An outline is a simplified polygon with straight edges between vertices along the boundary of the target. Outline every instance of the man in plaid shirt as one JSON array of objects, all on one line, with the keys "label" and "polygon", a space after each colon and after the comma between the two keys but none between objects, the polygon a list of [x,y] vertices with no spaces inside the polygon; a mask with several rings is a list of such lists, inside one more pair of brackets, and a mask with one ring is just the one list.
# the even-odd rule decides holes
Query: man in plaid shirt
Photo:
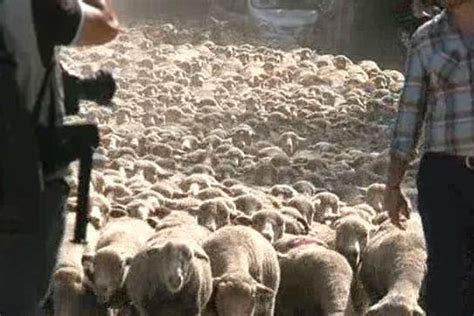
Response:
[{"label": "man in plaid shirt", "polygon": [[400,186],[410,162],[418,155],[416,150],[422,130],[424,135],[423,152],[417,179],[419,211],[423,222],[428,253],[428,274],[426,280],[426,307],[428,316],[437,315],[470,316],[474,315],[474,171],[474,0],[448,0],[448,8],[420,28],[413,36],[407,63],[406,80],[399,106],[399,112],[391,148],[391,158],[385,196],[385,207],[393,223],[403,229],[403,222],[410,216],[408,203],[401,191]]}]

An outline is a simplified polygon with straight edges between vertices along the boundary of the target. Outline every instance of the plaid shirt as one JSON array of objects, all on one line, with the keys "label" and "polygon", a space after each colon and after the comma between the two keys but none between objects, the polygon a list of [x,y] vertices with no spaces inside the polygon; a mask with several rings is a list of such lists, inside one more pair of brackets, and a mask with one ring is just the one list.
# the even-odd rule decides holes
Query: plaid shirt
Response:
[{"label": "plaid shirt", "polygon": [[467,156],[474,155],[474,49],[471,42],[462,37],[454,25],[450,13],[445,10],[420,28],[413,36],[406,66],[405,83],[400,100],[398,117],[394,132],[391,148],[391,153],[404,159],[413,160],[417,154],[417,147],[422,129],[424,133],[423,152],[441,152],[452,155]]}]

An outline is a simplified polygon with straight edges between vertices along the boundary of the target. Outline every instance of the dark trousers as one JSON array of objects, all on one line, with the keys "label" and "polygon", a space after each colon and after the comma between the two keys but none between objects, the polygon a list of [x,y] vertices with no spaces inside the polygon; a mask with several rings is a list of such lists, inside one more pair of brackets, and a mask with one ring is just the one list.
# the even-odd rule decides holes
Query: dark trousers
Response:
[{"label": "dark trousers", "polygon": [[[36,223],[34,232],[26,233],[0,232],[0,316],[33,316],[42,315],[40,304],[47,290],[53,268],[56,262],[58,249],[63,237],[65,220],[64,208],[69,192],[69,188],[63,179],[47,183],[40,199],[39,215],[29,214]],[[28,216],[28,211],[22,213]]]},{"label": "dark trousers", "polygon": [[474,316],[474,171],[464,166],[462,162],[451,157],[428,153],[421,160],[417,181],[419,210],[423,223],[428,253],[428,273],[426,279],[426,291],[425,296],[427,316]]}]

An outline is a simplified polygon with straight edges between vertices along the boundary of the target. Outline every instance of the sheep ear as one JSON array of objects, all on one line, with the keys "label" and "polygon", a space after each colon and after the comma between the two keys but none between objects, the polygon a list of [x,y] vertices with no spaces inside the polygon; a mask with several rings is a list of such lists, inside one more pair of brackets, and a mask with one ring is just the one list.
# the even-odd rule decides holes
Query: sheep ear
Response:
[{"label": "sheep ear", "polygon": [[[222,277],[215,277],[217,278],[213,278],[213,288],[215,289],[221,285],[223,281]],[[214,290],[213,292],[215,292]]]},{"label": "sheep ear", "polygon": [[194,252],[194,256],[199,259],[209,262],[210,262],[210,260],[208,256],[203,250],[199,249],[195,249]]},{"label": "sheep ear", "polygon": [[114,209],[109,212],[109,216],[112,218],[119,218],[128,216],[128,213],[124,210],[118,209]]},{"label": "sheep ear", "polygon": [[423,310],[419,305],[416,305],[415,310],[414,308],[413,315],[416,316],[426,316],[426,314]]},{"label": "sheep ear", "polygon": [[301,218],[303,217],[299,217],[298,216],[297,221],[303,225],[305,232],[305,234],[309,234],[309,233],[311,230],[311,228],[306,220],[307,219]]},{"label": "sheep ear", "polygon": [[372,226],[370,230],[369,229],[369,233],[368,236],[370,240],[372,237],[376,235],[380,228],[379,226]]},{"label": "sheep ear", "polygon": [[329,226],[333,229],[337,229],[340,225],[341,221],[339,220],[342,218],[341,215],[327,215],[329,216],[325,216],[324,221],[325,219],[325,223],[328,223],[329,221]]},{"label": "sheep ear", "polygon": [[93,276],[94,274],[94,270],[93,261],[94,255],[90,253],[88,254],[83,254],[82,259],[82,264],[84,273],[87,280],[90,280],[91,283],[94,278]]},{"label": "sheep ear", "polygon": [[234,224],[238,225],[251,226],[253,222],[252,223],[252,218],[246,215],[240,215],[234,219]]},{"label": "sheep ear", "polygon": [[147,221],[148,225],[153,228],[156,229],[157,225],[158,227],[159,222],[158,220],[152,217],[148,217],[146,221]]},{"label": "sheep ear", "polygon": [[234,222],[236,218],[243,215],[245,216],[246,215],[242,212],[237,210],[232,210],[230,213],[230,217],[233,222]]},{"label": "sheep ear", "polygon": [[257,297],[259,297],[266,300],[266,299],[271,300],[275,295],[275,291],[259,283],[257,283],[255,291]]},{"label": "sheep ear", "polygon": [[198,216],[199,212],[199,207],[193,207],[189,208],[186,210],[191,216],[196,217]]},{"label": "sheep ear", "polygon": [[377,313],[377,311],[375,310],[369,310],[366,314],[366,316],[378,316]]},{"label": "sheep ear", "polygon": [[124,260],[124,265],[126,266],[130,266],[133,260],[133,257],[131,256],[127,256]]},{"label": "sheep ear", "polygon": [[150,248],[151,249],[146,250],[146,254],[147,256],[151,256],[156,254],[162,252],[168,243],[167,244],[154,247]]},{"label": "sheep ear", "polygon": [[290,257],[286,254],[279,252],[275,252],[277,253],[277,257],[280,262],[283,261],[290,259],[288,258]]},{"label": "sheep ear", "polygon": [[83,266],[86,267],[93,264],[93,262],[94,254],[90,253],[84,253],[81,260]]},{"label": "sheep ear", "polygon": [[368,311],[366,315],[367,316],[379,316],[379,311],[380,305],[378,304],[374,304],[376,305],[371,306]]},{"label": "sheep ear", "polygon": [[164,207],[157,207],[159,208],[155,209],[155,215],[159,217],[158,218],[162,219],[163,218],[170,214],[171,212],[168,208]]}]

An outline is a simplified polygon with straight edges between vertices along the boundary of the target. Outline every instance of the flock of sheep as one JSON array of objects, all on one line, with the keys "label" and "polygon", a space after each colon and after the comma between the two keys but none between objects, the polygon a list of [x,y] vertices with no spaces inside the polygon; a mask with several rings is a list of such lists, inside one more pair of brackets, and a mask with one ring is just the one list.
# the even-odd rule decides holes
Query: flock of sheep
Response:
[{"label": "flock of sheep", "polygon": [[[415,213],[404,231],[394,227],[382,209],[387,152],[390,136],[389,121],[393,118],[403,79],[399,72],[380,69],[373,61],[355,63],[343,56],[320,55],[306,48],[281,50],[233,41],[240,34],[238,30],[231,36],[224,36],[215,23],[208,29],[177,29],[171,24],[146,23],[132,27],[109,46],[93,49],[64,51],[63,61],[73,71],[85,73],[104,67],[115,71],[120,87],[113,110],[86,104],[79,115],[70,121],[95,121],[101,129],[102,144],[95,154],[87,246],[70,243],[75,213],[68,213],[66,233],[45,305],[53,315],[217,315],[221,316],[270,315],[344,315],[423,316],[421,290],[426,268],[426,251],[419,217]],[[76,177],[70,179],[73,195],[67,205],[74,210]]]}]

